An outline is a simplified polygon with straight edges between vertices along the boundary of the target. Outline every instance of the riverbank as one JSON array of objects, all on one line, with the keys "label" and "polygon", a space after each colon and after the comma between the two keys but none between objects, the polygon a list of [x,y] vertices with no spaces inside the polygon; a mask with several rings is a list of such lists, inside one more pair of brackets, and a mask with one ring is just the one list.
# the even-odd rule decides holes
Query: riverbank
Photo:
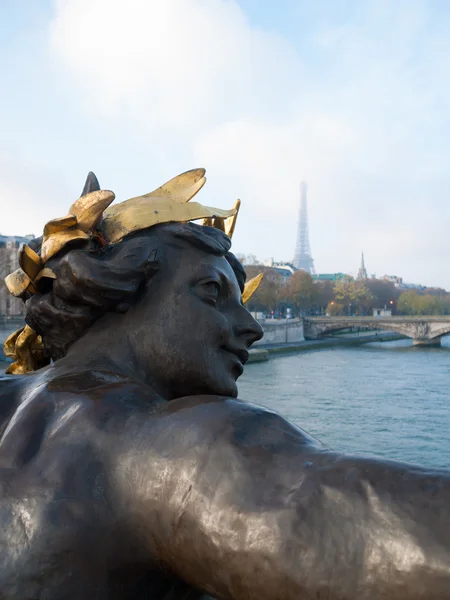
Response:
[{"label": "riverbank", "polygon": [[[266,344],[250,350],[248,364],[255,363],[264,362],[268,360],[272,357],[287,355],[307,351],[324,349],[332,347],[341,347],[356,346],[372,342],[385,342],[398,340],[404,337],[395,333],[388,332],[368,335],[361,335],[357,337],[346,337],[340,336],[337,338],[330,337],[317,340],[306,340],[298,342],[279,344]],[[0,360],[0,374],[4,373],[9,363]]]},{"label": "riverbank", "polygon": [[386,342],[404,339],[404,336],[391,332],[380,332],[373,334],[352,335],[348,337],[340,336],[337,338],[331,337],[315,340],[306,340],[298,342],[279,344],[261,344],[256,348],[250,350],[250,356],[249,363],[268,361],[270,357],[284,355],[313,350],[317,350],[334,347],[344,347],[361,345],[372,342]]}]

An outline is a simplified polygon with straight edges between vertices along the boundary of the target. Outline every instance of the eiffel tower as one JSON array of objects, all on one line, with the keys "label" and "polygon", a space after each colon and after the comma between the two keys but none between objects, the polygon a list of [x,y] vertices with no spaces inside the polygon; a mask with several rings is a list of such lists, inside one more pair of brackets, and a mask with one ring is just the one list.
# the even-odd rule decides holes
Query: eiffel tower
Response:
[{"label": "eiffel tower", "polygon": [[307,205],[307,185],[305,182],[301,182],[300,187],[300,192],[301,194],[298,227],[297,240],[293,263],[294,267],[300,270],[303,270],[311,274],[315,274],[314,262],[311,255],[309,240]]}]

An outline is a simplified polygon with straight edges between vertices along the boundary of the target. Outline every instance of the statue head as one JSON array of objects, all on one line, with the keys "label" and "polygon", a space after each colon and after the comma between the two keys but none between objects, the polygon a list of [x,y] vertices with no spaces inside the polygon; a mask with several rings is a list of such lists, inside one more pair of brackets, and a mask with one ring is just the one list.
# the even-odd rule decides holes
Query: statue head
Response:
[{"label": "statue head", "polygon": [[[242,301],[257,288],[257,280],[245,288],[245,272],[239,262],[229,251],[239,203],[230,212],[186,203],[204,183],[204,170],[195,170],[182,175],[150,194],[121,203],[106,211],[104,205],[115,197],[112,193],[100,190],[96,178],[90,174],[80,199],[71,208],[67,217],[51,221],[44,230],[44,235],[20,250],[21,269],[7,279],[8,289],[25,300],[27,326],[9,338],[4,348],[16,361],[10,371],[25,372],[65,356],[70,349],[91,338],[94,329],[98,340],[107,345],[122,344],[124,361],[133,359],[144,378],[148,372],[159,373],[159,384],[168,398],[183,395],[183,390],[193,393],[213,393],[236,395],[236,380],[242,372],[247,348],[262,335],[260,327],[244,307]],[[199,218],[204,219],[202,226],[190,221]]]}]

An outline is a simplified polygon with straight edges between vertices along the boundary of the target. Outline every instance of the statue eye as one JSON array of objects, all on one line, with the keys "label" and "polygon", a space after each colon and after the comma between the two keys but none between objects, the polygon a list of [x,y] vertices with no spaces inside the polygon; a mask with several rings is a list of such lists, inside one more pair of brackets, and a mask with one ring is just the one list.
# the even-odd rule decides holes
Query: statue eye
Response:
[{"label": "statue eye", "polygon": [[220,283],[215,280],[208,280],[201,285],[205,293],[209,297],[207,298],[215,302],[216,302],[219,296],[221,288]]}]

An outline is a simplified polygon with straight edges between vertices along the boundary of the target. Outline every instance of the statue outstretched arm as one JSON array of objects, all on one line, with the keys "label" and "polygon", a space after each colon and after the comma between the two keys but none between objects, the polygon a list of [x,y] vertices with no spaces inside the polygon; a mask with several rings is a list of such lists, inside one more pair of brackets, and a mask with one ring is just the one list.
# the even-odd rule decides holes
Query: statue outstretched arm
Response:
[{"label": "statue outstretched arm", "polygon": [[202,398],[172,401],[166,410],[145,423],[130,424],[128,448],[124,448],[116,479],[122,487],[124,509],[132,514],[141,539],[150,555],[187,582],[215,597],[224,599],[295,600],[314,598],[369,600],[374,598],[439,600],[450,597],[450,478],[448,473],[422,469],[411,465],[367,458],[344,456],[325,450],[301,430],[274,413],[234,400]]}]

